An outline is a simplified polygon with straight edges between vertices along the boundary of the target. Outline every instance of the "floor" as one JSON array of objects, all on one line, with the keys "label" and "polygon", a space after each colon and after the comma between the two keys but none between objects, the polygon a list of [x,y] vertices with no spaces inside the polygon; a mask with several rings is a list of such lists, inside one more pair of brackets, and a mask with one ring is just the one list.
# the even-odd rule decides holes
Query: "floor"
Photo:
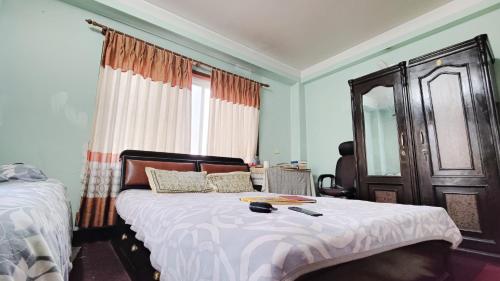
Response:
[{"label": "floor", "polygon": [[[74,267],[70,276],[70,281],[91,281],[95,280],[116,281],[131,281],[125,270],[121,264],[110,243],[106,241],[83,244],[74,262]],[[457,253],[452,256],[451,263],[451,270],[455,277],[454,281],[500,281],[500,260],[494,260],[475,255],[461,253]]]},{"label": "floor", "polygon": [[70,274],[70,281],[127,281],[131,281],[127,273],[118,258],[109,241],[101,241],[99,242],[95,242],[82,245],[82,246],[76,258],[73,263],[73,269]]},{"label": "floor", "polygon": [[484,257],[477,255],[458,252],[452,256],[451,263],[451,271],[452,271],[456,281],[500,281],[500,259],[493,259]]}]

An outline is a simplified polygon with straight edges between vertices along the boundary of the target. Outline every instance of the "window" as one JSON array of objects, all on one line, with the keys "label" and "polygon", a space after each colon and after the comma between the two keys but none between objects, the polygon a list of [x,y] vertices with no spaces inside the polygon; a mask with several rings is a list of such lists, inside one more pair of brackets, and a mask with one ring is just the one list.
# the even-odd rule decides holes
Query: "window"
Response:
[{"label": "window", "polygon": [[191,154],[200,155],[207,155],[208,131],[209,112],[210,92],[210,80],[197,77],[198,76],[193,76],[192,86],[191,119]]}]

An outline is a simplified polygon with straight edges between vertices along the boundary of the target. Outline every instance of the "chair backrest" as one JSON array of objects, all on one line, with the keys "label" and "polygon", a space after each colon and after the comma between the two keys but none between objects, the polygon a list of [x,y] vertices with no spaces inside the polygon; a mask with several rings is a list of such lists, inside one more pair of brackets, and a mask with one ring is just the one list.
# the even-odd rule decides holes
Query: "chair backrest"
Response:
[{"label": "chair backrest", "polygon": [[338,160],[336,165],[335,178],[335,184],[342,187],[347,188],[353,188],[355,180],[355,166],[354,149],[354,145],[353,141],[349,141],[339,144],[339,152],[341,156]]}]

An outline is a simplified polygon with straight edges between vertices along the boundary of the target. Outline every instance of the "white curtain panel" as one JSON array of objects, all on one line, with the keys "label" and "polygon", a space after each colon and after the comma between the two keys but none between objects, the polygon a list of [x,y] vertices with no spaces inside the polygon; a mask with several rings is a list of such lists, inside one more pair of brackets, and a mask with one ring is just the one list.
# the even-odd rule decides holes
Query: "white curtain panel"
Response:
[{"label": "white curtain panel", "polygon": [[120,167],[119,154],[124,150],[128,149],[183,153],[190,153],[190,145],[192,64],[191,60],[132,37],[108,29],[105,33],[97,91],[96,111],[94,115],[94,124],[90,139],[82,180],[82,199],[76,222],[79,227],[98,227],[116,224],[115,200],[120,186]]},{"label": "white curtain panel", "polygon": [[256,155],[258,135],[259,115],[259,109],[255,107],[234,103],[219,99],[211,98],[210,101],[209,118],[208,145],[207,151],[209,155],[214,155],[228,157],[242,158],[246,163],[250,163]]},{"label": "white curtain panel", "polygon": [[84,186],[81,211],[77,219],[80,227],[112,225],[115,219],[114,212],[114,202],[120,187],[121,165],[118,158],[122,151],[128,149],[146,150],[167,152],[190,153],[191,93],[189,89],[176,87],[171,87],[170,83],[166,83],[152,81],[130,71],[123,71],[106,66],[100,70],[97,95],[97,105],[93,129],[87,155],[87,161],[84,168],[82,182]]},{"label": "white curtain panel", "polygon": [[108,66],[101,68],[98,88],[97,109],[89,151],[116,154],[126,149],[132,149],[182,153],[190,153],[191,95],[190,90],[185,88],[171,87],[170,83],[155,82],[129,71],[123,72],[119,69],[115,70]]}]

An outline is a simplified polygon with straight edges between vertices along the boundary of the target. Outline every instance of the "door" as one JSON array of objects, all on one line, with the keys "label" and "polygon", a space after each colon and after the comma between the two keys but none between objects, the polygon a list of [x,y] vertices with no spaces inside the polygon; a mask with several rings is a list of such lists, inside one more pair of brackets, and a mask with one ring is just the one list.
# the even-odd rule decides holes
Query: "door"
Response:
[{"label": "door", "polygon": [[411,142],[408,137],[410,132],[409,127],[407,104],[405,94],[405,63],[397,65],[357,79],[349,81],[351,86],[354,128],[355,136],[355,147],[358,191],[360,199],[380,202],[399,203],[414,203],[414,197],[413,182],[414,176],[410,167],[412,160]]},{"label": "door", "polygon": [[498,217],[500,208],[496,202],[500,199],[497,161],[490,121],[491,110],[488,106],[487,93],[488,93],[478,47],[459,52],[442,55],[426,61],[410,63],[409,72],[410,94],[410,103],[413,125],[421,204],[443,206],[464,234],[463,247],[490,252],[499,252],[497,237],[499,221]]}]

